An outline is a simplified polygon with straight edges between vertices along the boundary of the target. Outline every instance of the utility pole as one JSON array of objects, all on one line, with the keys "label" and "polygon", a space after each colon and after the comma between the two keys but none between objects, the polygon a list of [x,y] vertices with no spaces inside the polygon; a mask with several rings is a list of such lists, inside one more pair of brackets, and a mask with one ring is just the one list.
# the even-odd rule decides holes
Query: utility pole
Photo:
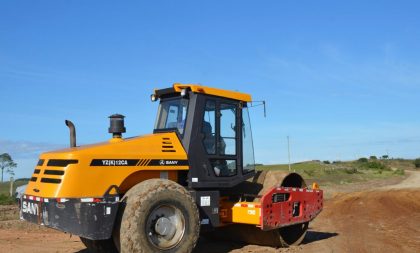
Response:
[{"label": "utility pole", "polygon": [[288,150],[288,162],[289,172],[291,171],[291,167],[290,154],[290,143],[289,136],[287,136]]}]

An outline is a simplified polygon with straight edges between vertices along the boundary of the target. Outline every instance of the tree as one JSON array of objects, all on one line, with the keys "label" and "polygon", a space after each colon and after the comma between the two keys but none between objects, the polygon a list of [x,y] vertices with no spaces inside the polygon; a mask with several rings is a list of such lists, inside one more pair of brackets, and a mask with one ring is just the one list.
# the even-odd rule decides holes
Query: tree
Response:
[{"label": "tree", "polygon": [[377,160],[377,157],[375,156],[370,156],[369,159],[372,160]]},{"label": "tree", "polygon": [[368,159],[364,157],[360,158],[359,157],[358,162],[364,163],[367,163],[368,161]]},{"label": "tree", "polygon": [[382,159],[388,159],[390,157],[388,155],[384,155],[383,154]]},{"label": "tree", "polygon": [[16,164],[8,153],[4,153],[0,155],[0,160],[1,178],[1,182],[3,182],[4,169],[5,170],[6,168],[6,173],[8,173],[14,175],[14,173],[13,169],[16,168],[17,164]]}]

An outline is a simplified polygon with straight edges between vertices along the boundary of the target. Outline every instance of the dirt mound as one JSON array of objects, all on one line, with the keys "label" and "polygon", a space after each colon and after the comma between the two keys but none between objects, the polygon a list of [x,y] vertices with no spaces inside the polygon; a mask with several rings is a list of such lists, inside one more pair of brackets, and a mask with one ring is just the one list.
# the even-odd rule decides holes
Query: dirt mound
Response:
[{"label": "dirt mound", "polygon": [[302,245],[295,247],[278,249],[253,245],[240,244],[227,241],[212,241],[200,240],[196,253],[221,252],[239,253],[246,252],[265,252],[269,253],[290,252],[406,252],[417,252],[420,247],[420,190],[403,190],[371,191],[340,194],[325,202],[323,211],[310,225],[308,233]]},{"label": "dirt mound", "polygon": [[336,233],[337,235],[321,243],[316,241],[316,238],[308,238],[310,243],[304,246],[304,251],[323,250],[345,252],[416,252],[420,247],[420,191],[416,190],[389,190],[387,191],[373,191],[344,194],[326,202],[324,209],[320,216],[316,219],[312,225],[312,230],[323,233]]}]

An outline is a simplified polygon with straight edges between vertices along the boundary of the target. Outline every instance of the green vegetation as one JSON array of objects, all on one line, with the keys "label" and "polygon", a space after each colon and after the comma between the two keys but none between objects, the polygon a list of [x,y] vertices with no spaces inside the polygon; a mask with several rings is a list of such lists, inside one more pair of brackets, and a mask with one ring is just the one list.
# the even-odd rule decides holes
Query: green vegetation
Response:
[{"label": "green vegetation", "polygon": [[359,157],[358,162],[363,163],[367,163],[368,161],[368,159],[366,158],[360,158]]},{"label": "green vegetation", "polygon": [[416,158],[418,159],[415,159],[414,164],[416,168],[420,168],[420,158]]},{"label": "green vegetation", "polygon": [[371,169],[381,171],[386,170],[390,170],[389,166],[388,168],[384,163],[377,161],[370,161],[366,163],[361,164],[363,165],[361,166],[367,169]]},{"label": "green vegetation", "polygon": [[15,202],[14,198],[13,198],[9,196],[8,195],[0,194],[0,205],[7,205],[14,204]]},{"label": "green vegetation", "polygon": [[397,175],[401,175],[401,176],[405,175],[405,170],[403,169],[398,169],[394,171],[394,174]]},{"label": "green vegetation", "polygon": [[[371,180],[403,176],[405,175],[405,169],[410,169],[414,167],[412,161],[408,160],[403,160],[393,161],[392,159],[382,160],[369,160],[366,158],[362,158],[355,161],[336,161],[332,164],[327,164],[323,162],[312,161],[292,164],[291,167],[292,171],[301,174],[306,179],[309,184],[315,181],[324,185],[335,184],[344,184],[358,182],[363,182]],[[288,171],[288,164],[280,164],[278,165],[265,165],[257,166],[257,170],[275,170]],[[413,167],[409,167],[410,162]]]}]

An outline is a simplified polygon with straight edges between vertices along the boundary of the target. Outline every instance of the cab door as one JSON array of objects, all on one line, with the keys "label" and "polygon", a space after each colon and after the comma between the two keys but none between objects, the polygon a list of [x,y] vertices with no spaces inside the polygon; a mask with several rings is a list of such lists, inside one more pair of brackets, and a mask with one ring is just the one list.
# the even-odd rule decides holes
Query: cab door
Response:
[{"label": "cab door", "polygon": [[193,188],[224,187],[231,187],[253,176],[253,171],[247,170],[243,170],[243,149],[242,145],[243,123],[242,116],[243,104],[239,101],[231,100],[208,96],[201,96],[197,99],[196,108],[201,108],[195,116],[194,129],[195,133],[189,149],[190,174],[189,178],[190,184]]}]

